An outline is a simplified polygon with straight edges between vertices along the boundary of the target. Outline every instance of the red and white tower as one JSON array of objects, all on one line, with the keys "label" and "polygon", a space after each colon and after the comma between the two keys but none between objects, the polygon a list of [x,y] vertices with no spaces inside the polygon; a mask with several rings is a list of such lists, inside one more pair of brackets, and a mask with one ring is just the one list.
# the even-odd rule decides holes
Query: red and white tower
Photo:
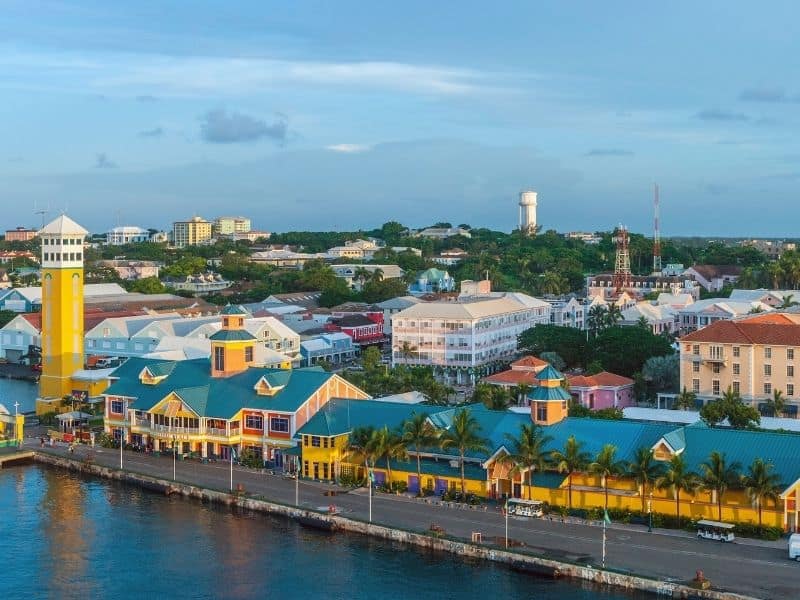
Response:
[{"label": "red and white tower", "polygon": [[658,185],[654,183],[654,228],[653,251],[653,274],[657,275],[661,274],[662,268],[661,245],[660,234],[660,214],[659,191]]},{"label": "red and white tower", "polygon": [[617,294],[631,287],[631,273],[629,247],[629,235],[626,227],[620,224],[615,231],[614,240],[616,244],[616,253],[615,266],[613,278],[613,285]]}]

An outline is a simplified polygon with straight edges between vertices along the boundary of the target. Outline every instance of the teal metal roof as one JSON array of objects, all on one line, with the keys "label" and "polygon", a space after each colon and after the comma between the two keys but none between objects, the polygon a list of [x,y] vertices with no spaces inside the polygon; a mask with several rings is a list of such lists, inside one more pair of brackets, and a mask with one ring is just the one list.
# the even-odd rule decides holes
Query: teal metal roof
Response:
[{"label": "teal metal roof", "polygon": [[235,305],[227,304],[220,313],[223,315],[249,315],[249,313],[243,306],[239,305]]},{"label": "teal metal roof", "polygon": [[255,341],[256,338],[246,330],[228,330],[222,329],[210,336],[209,339],[215,341]]},{"label": "teal metal roof", "polygon": [[[444,458],[436,459],[425,458],[420,461],[423,477],[428,476],[443,476],[460,479],[460,466],[450,466],[451,459]],[[487,471],[474,462],[465,461],[464,468],[466,479],[486,481],[487,476]],[[393,471],[403,471],[411,473],[417,473],[417,465],[416,458],[406,461],[391,460],[390,464]],[[381,469],[386,469],[386,460],[376,462],[376,468]]]},{"label": "teal metal roof", "polygon": [[684,449],[686,445],[686,441],[684,431],[684,427],[676,430],[669,432],[663,436],[664,439],[673,451],[678,452]]},{"label": "teal metal roof", "polygon": [[564,376],[550,364],[549,364],[535,376],[539,380],[563,380]]},{"label": "teal metal roof", "polygon": [[560,386],[556,387],[551,387],[537,386],[527,396],[530,400],[539,401],[569,401],[571,398],[570,393]]},{"label": "teal metal roof", "polygon": [[297,435],[335,436],[347,433],[358,427],[381,427],[385,425],[392,429],[399,428],[403,421],[416,414],[429,414],[442,408],[434,406],[366,400],[332,399],[327,403],[306,423],[298,430]]},{"label": "teal metal roof", "polygon": [[561,487],[567,476],[561,473],[548,471],[542,472],[534,472],[533,479],[534,487],[541,487],[551,489],[557,489]]},{"label": "teal metal roof", "polygon": [[147,369],[153,377],[157,378],[159,377],[168,376],[173,370],[176,362],[163,362],[161,363],[155,363],[147,366]]},{"label": "teal metal roof", "polygon": [[[171,370],[165,379],[154,385],[140,384],[139,375],[144,368],[154,365],[164,365],[165,361],[140,358],[130,358],[113,373],[118,379],[103,393],[135,398],[130,407],[139,410],[149,410],[173,391],[201,416],[206,417],[229,419],[243,408],[270,410],[278,412],[295,412],[312,394],[334,376],[322,370],[310,369],[285,370],[261,368],[251,368],[242,373],[223,378],[211,378],[209,359],[199,359],[174,362]],[[274,396],[261,396],[255,392],[255,386],[261,378],[265,378],[272,387],[283,387]]]}]

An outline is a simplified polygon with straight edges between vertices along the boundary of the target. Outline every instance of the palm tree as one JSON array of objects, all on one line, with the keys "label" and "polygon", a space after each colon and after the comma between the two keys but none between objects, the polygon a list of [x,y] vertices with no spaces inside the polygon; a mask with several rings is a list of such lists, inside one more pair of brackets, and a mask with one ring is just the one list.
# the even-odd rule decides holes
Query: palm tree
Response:
[{"label": "palm tree", "polygon": [[521,383],[516,385],[511,388],[513,397],[516,399],[518,405],[523,405],[524,401],[528,394],[531,390],[531,386],[525,383]]},{"label": "palm tree", "polygon": [[605,328],[607,320],[606,319],[606,315],[608,311],[606,307],[602,305],[597,305],[590,308],[587,317],[587,326],[594,336],[601,330]]},{"label": "palm tree", "polygon": [[800,303],[794,300],[794,294],[787,294],[783,299],[782,303],[779,307],[780,309],[784,309],[796,306]]},{"label": "palm tree", "polygon": [[399,350],[402,358],[407,359],[415,357],[417,354],[417,347],[413,345],[406,341],[404,341],[401,346]]},{"label": "palm tree", "polygon": [[696,474],[688,470],[686,463],[682,454],[675,454],[670,460],[667,469],[664,473],[656,482],[656,487],[661,490],[669,490],[675,498],[676,502],[676,518],[680,526],[680,496],[681,492],[694,493],[698,487],[699,481]]},{"label": "palm tree", "polygon": [[401,433],[389,430],[387,426],[382,429],[383,447],[383,452],[387,465],[387,475],[390,488],[392,479],[391,474],[391,460],[406,460],[408,456],[405,445]]},{"label": "palm tree", "polygon": [[454,448],[458,450],[459,456],[461,483],[461,494],[465,495],[464,459],[467,452],[484,452],[488,451],[486,439],[480,436],[481,427],[477,420],[471,414],[469,409],[465,408],[455,412],[450,427],[441,435],[441,444],[443,449]]},{"label": "palm tree", "polygon": [[655,461],[652,448],[644,447],[639,447],[635,453],[634,460],[629,463],[628,467],[628,471],[634,478],[637,484],[641,499],[642,513],[645,509],[645,497],[648,487],[653,485],[663,471],[663,463]]},{"label": "palm tree", "polygon": [[616,325],[623,318],[621,310],[619,306],[615,304],[610,304],[607,310],[605,315],[606,327],[612,327]]},{"label": "palm tree", "polygon": [[600,476],[605,498],[604,508],[607,510],[608,506],[608,478],[620,475],[624,472],[624,462],[616,460],[617,447],[612,444],[605,444],[596,456],[594,461],[589,466],[589,471]]},{"label": "palm tree", "polygon": [[776,501],[780,495],[781,485],[781,477],[777,474],[772,472],[773,468],[773,464],[764,462],[761,458],[756,458],[748,468],[748,472],[743,479],[744,489],[746,494],[754,508],[758,510],[758,523],[760,528],[762,525],[762,511],[763,505],[766,500]]},{"label": "palm tree", "polygon": [[423,413],[419,413],[404,421],[402,427],[402,439],[407,449],[412,447],[416,454],[417,470],[417,474],[419,485],[418,495],[422,495],[421,462],[421,453],[423,449],[435,446],[438,442],[439,437],[438,433],[428,420],[428,416]]},{"label": "palm tree", "polygon": [[695,407],[696,395],[694,392],[690,392],[684,387],[682,391],[676,398],[674,405],[676,409],[685,410],[691,409]]},{"label": "palm tree", "polygon": [[532,499],[533,475],[536,470],[543,471],[549,459],[550,451],[544,450],[544,446],[553,440],[551,436],[543,435],[540,427],[533,423],[523,423],[520,427],[520,431],[517,437],[507,433],[506,438],[510,443],[509,453],[504,459],[513,465],[512,469],[522,475],[528,473],[528,500]]},{"label": "palm tree", "polygon": [[381,268],[377,268],[372,271],[370,278],[370,280],[374,282],[378,282],[382,281],[384,277],[384,273],[382,269]]},{"label": "palm tree", "polygon": [[769,408],[772,412],[774,417],[782,417],[784,413],[786,405],[785,399],[781,390],[775,389],[773,392],[773,397],[768,400],[767,404]]},{"label": "palm tree", "polygon": [[650,331],[651,331],[651,327],[647,319],[644,315],[641,315],[638,320],[637,318],[636,325],[637,327]]},{"label": "palm tree", "polygon": [[586,469],[590,459],[589,454],[581,450],[583,446],[583,442],[578,442],[574,436],[570,436],[566,442],[563,451],[553,451],[551,454],[551,460],[559,472],[568,474],[568,496],[569,508],[572,508],[572,477],[574,473],[580,472]]},{"label": "palm tree", "polygon": [[709,460],[701,465],[701,486],[703,490],[712,493],[716,498],[716,502],[718,509],[718,520],[722,521],[722,503],[725,492],[731,487],[735,486],[740,480],[739,472],[741,468],[740,463],[736,462],[729,464],[726,463],[725,454],[714,450],[709,456]]},{"label": "palm tree", "polygon": [[353,274],[353,278],[359,282],[360,287],[363,287],[364,282],[370,278],[370,272],[366,268],[359,266],[354,270]]},{"label": "palm tree", "polygon": [[374,428],[370,427],[358,427],[353,429],[348,437],[348,441],[345,450],[346,455],[349,462],[357,464],[364,464],[367,470],[370,468],[369,460],[370,456],[369,444],[374,432]]}]

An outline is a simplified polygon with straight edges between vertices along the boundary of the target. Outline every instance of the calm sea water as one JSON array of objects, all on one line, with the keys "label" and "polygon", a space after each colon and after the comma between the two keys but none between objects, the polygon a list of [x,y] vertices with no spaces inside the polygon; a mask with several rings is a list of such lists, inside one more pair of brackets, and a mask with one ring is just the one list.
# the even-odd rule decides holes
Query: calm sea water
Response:
[{"label": "calm sea water", "polygon": [[466,560],[346,534],[334,535],[308,530],[292,522],[263,515],[234,513],[185,500],[168,498],[114,482],[84,477],[47,467],[29,466],[0,470],[0,596],[3,600],[41,598],[143,598],[319,598],[356,600],[382,598],[444,599],[453,598],[531,598],[539,600],[642,600],[650,596],[603,591],[578,583],[542,580],[487,563]]},{"label": "calm sea water", "polygon": [[38,386],[31,382],[20,380],[15,380],[0,378],[0,403],[6,406],[9,411],[13,413],[15,401],[19,403],[18,412],[33,412],[35,409],[35,401],[38,391]]}]

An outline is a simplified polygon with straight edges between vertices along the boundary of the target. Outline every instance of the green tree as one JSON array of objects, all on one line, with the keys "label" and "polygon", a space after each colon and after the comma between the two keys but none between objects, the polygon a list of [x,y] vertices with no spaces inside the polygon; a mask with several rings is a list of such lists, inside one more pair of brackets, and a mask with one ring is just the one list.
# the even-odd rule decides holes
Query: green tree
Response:
[{"label": "green tree", "polygon": [[8,310],[0,310],[0,327],[3,327],[16,317],[18,313]]},{"label": "green tree", "polygon": [[350,433],[345,449],[345,453],[349,462],[357,464],[364,464],[366,469],[370,469],[374,464],[374,446],[369,445],[375,431],[374,427],[356,427]]},{"label": "green tree", "polygon": [[748,470],[743,479],[744,490],[753,507],[757,509],[758,513],[758,523],[760,528],[762,525],[762,511],[764,503],[769,500],[775,502],[780,498],[781,484],[781,477],[777,474],[772,472],[774,467],[771,463],[766,463],[760,458],[756,458],[748,468]]},{"label": "green tree", "polygon": [[774,389],[772,398],[769,399],[767,403],[768,409],[774,417],[783,417],[786,407],[786,401],[781,390]]},{"label": "green tree", "polygon": [[412,450],[416,453],[417,473],[419,489],[418,495],[422,496],[421,453],[425,450],[436,446],[439,442],[439,434],[436,429],[432,426],[426,414],[422,413],[418,413],[403,422],[402,429],[402,438],[407,450]]},{"label": "green tree", "polygon": [[709,456],[708,460],[700,465],[701,473],[701,486],[704,491],[711,493],[714,497],[712,500],[717,504],[718,510],[718,520],[722,521],[722,508],[723,496],[728,489],[737,485],[740,480],[740,474],[741,464],[737,462],[728,464],[726,461],[726,455],[717,451],[713,451]]},{"label": "green tree", "polygon": [[164,293],[168,290],[157,277],[149,277],[137,280],[131,282],[126,286],[129,292],[136,292],[146,294],[157,294]]},{"label": "green tree", "polygon": [[690,410],[694,409],[695,405],[696,398],[696,394],[688,391],[685,386],[682,391],[678,394],[673,405],[675,409],[684,410]]},{"label": "green tree", "polygon": [[664,356],[654,356],[647,359],[644,363],[642,369],[642,376],[647,383],[651,397],[659,393],[670,393],[677,392],[679,388],[679,376],[680,372],[679,357],[676,353]]},{"label": "green tree", "polygon": [[628,471],[636,481],[641,500],[642,511],[644,512],[645,508],[645,500],[648,490],[662,474],[663,470],[663,464],[655,460],[652,448],[646,447],[639,447],[636,451],[633,459],[628,465]]},{"label": "green tree", "polygon": [[656,482],[656,487],[661,490],[667,490],[671,492],[676,502],[676,518],[680,526],[680,498],[681,492],[692,494],[696,491],[699,485],[699,480],[696,474],[688,470],[683,454],[676,454],[671,457],[666,470]]},{"label": "green tree", "polygon": [[567,440],[563,450],[556,450],[551,453],[551,460],[559,472],[568,474],[568,498],[569,508],[572,508],[572,479],[574,473],[583,472],[587,467],[589,463],[590,457],[588,453],[582,450],[583,446],[583,442],[578,442],[574,436],[570,436]]},{"label": "green tree", "polygon": [[381,357],[381,351],[375,346],[368,346],[361,354],[361,364],[366,371],[372,371],[380,367]]},{"label": "green tree", "polygon": [[554,352],[544,352],[539,355],[540,359],[545,361],[552,365],[555,369],[559,371],[563,371],[566,367],[566,362],[558,353]]},{"label": "green tree", "polygon": [[645,361],[654,356],[666,356],[674,353],[671,343],[661,336],[655,335],[649,331],[634,327],[615,326],[604,329],[592,340],[590,351],[591,360],[598,360],[608,371],[629,377],[642,369]]},{"label": "green tree", "polygon": [[482,428],[469,409],[465,408],[456,411],[453,417],[451,425],[441,436],[441,444],[443,449],[453,448],[459,452],[459,458],[461,485],[461,494],[466,495],[465,475],[464,468],[465,456],[467,452],[486,452],[488,441],[480,435]]},{"label": "green tree", "polygon": [[715,427],[727,418],[730,426],[736,429],[746,429],[760,424],[760,414],[753,406],[744,403],[740,395],[729,387],[720,398],[709,401],[700,410],[701,419],[710,427]]},{"label": "green tree", "polygon": [[563,359],[568,367],[579,367],[584,365],[587,357],[587,344],[585,334],[577,328],[550,325],[539,325],[525,331],[519,336],[518,343],[520,351],[538,356],[545,352],[555,352]]},{"label": "green tree", "polygon": [[608,479],[623,474],[625,469],[624,463],[616,459],[617,448],[612,444],[605,444],[598,453],[593,462],[589,464],[589,472],[600,476],[602,485],[604,492],[604,507],[607,511],[608,505]]},{"label": "green tree", "polygon": [[596,335],[607,326],[607,319],[606,317],[608,310],[604,305],[595,305],[589,309],[586,321],[588,329],[592,335]]},{"label": "green tree", "polygon": [[548,463],[550,455],[550,451],[543,449],[553,438],[542,433],[542,429],[534,423],[523,423],[517,436],[507,433],[505,437],[509,443],[508,454],[504,459],[512,464],[512,473],[519,473],[523,478],[527,473],[528,499],[532,499],[532,490],[535,471],[543,471]]}]

